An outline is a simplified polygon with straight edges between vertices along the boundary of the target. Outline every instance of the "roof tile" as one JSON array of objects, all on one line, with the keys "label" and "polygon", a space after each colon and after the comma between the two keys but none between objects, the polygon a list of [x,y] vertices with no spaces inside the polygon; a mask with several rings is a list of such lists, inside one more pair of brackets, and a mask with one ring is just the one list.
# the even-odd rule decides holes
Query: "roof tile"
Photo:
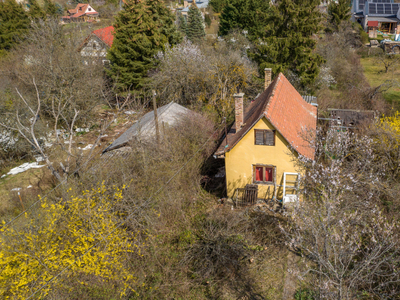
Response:
[{"label": "roof tile", "polygon": [[317,107],[307,103],[281,72],[278,76],[262,94],[252,103],[245,109],[244,125],[240,131],[236,132],[234,123],[228,134],[227,139],[225,138],[216,152],[217,156],[231,150],[241,139],[264,115],[267,119],[286,140],[298,153],[311,159],[314,159],[314,149],[305,140],[303,135],[308,131],[315,132],[317,120]]}]

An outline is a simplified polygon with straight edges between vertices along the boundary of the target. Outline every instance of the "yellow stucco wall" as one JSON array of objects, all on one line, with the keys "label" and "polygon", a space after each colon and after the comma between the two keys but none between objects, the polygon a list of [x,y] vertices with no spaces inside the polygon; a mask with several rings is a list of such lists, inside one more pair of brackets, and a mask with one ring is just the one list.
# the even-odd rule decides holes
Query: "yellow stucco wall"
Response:
[{"label": "yellow stucco wall", "polygon": [[[225,161],[227,188],[227,193],[228,197],[233,198],[235,193],[236,188],[244,188],[246,184],[253,184],[253,165],[259,164],[268,165],[272,165],[276,167],[276,181],[277,185],[283,185],[283,172],[297,172],[293,159],[293,156],[288,148],[288,144],[284,138],[276,131],[275,146],[255,145],[254,136],[254,129],[263,129],[276,130],[265,117],[256,123],[256,124],[238,143],[234,148],[225,154]],[[270,192],[272,195],[273,185],[262,184],[258,184],[259,191],[258,198],[264,198],[268,188],[270,186]],[[282,196],[282,188],[278,188],[277,195],[279,200]]]}]

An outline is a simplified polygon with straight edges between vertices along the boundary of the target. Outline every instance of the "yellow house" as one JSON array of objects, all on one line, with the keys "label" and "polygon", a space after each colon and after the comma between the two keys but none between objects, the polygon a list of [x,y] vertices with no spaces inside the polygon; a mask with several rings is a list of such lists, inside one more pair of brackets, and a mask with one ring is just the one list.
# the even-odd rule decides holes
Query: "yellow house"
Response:
[{"label": "yellow house", "polygon": [[283,74],[279,74],[277,78],[269,85],[271,69],[266,69],[266,90],[244,109],[243,104],[243,94],[235,94],[235,122],[214,155],[225,160],[227,194],[229,198],[234,198],[238,191],[243,189],[248,184],[253,185],[248,187],[258,189],[258,198],[267,199],[274,197],[281,199],[285,188],[285,194],[292,194],[295,184],[290,185],[289,182],[294,183],[298,180],[298,173],[295,163],[295,157],[301,155],[310,159],[314,159],[314,150],[304,137],[315,133],[317,120],[317,107],[306,102],[303,98],[290,83]]}]

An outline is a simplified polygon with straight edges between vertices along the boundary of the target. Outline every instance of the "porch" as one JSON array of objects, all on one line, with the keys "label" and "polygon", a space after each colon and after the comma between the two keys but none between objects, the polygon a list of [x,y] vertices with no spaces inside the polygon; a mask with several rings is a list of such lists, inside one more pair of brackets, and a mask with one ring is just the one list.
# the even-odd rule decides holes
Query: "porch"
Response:
[{"label": "porch", "polygon": [[376,30],[379,32],[377,33],[396,34],[397,32],[397,28],[399,20],[397,18],[379,17],[370,17],[369,16],[367,25],[368,29],[368,33],[371,30]]}]

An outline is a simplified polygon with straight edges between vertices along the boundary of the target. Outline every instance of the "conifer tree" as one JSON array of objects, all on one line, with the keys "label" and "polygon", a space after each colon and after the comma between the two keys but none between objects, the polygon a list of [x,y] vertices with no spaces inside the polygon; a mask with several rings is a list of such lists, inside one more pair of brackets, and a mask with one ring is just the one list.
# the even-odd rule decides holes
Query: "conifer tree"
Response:
[{"label": "conifer tree", "polygon": [[155,20],[155,17],[147,4],[139,0],[128,0],[124,6],[123,10],[119,12],[115,19],[114,30],[114,39],[113,44],[108,53],[108,57],[111,62],[111,66],[107,73],[113,79],[116,84],[117,89],[139,89],[143,87],[146,81],[147,72],[154,66],[154,57],[157,52],[162,50],[169,39],[160,32],[159,25]]},{"label": "conifer tree", "polygon": [[212,8],[214,12],[219,13],[221,13],[223,9],[227,3],[229,1],[225,0],[210,0],[209,4]]},{"label": "conifer tree", "polygon": [[270,15],[271,9],[269,1],[261,0],[230,0],[225,6],[219,19],[220,24],[219,27],[219,35],[223,36],[229,34],[232,30],[237,29],[246,30],[249,34],[248,38],[253,39],[257,39],[265,36],[265,30],[268,23],[268,19]]},{"label": "conifer tree", "polygon": [[323,62],[323,57],[313,52],[316,46],[316,42],[311,36],[319,32],[320,26],[321,14],[317,7],[319,0],[281,0],[277,6],[272,6],[272,15],[267,19],[268,25],[266,32],[266,37],[255,41],[255,50],[250,55],[258,64],[261,72],[263,73],[264,68],[272,68],[274,74],[290,71],[299,77],[301,84],[306,85],[312,83],[319,74],[319,67]]},{"label": "conifer tree", "polygon": [[161,34],[166,36],[170,45],[174,45],[180,43],[182,40],[182,35],[177,29],[175,22],[175,18],[162,0],[146,0],[153,17],[153,21],[157,23],[157,25],[160,30]]},{"label": "conifer tree", "polygon": [[45,13],[50,16],[56,16],[58,14],[57,11],[57,7],[53,1],[49,0],[44,0],[44,5]]},{"label": "conifer tree", "polygon": [[180,15],[179,18],[179,29],[182,33],[182,34],[186,36],[187,34],[187,27],[188,27],[186,19],[183,15]]},{"label": "conifer tree", "polygon": [[339,27],[342,22],[345,21],[349,20],[351,16],[350,11],[351,13],[351,0],[338,0],[338,2],[332,1],[331,2],[328,7],[328,12],[330,19],[331,24],[334,26],[335,30],[338,30]]},{"label": "conifer tree", "polygon": [[23,36],[27,32],[30,22],[27,14],[21,5],[14,0],[5,0],[4,2],[0,2],[0,56],[5,55],[5,51],[10,50]]},{"label": "conifer tree", "polygon": [[39,5],[36,0],[30,0],[28,1],[29,9],[29,15],[32,20],[41,19],[45,19],[45,13]]},{"label": "conifer tree", "polygon": [[189,40],[193,41],[197,41],[205,37],[205,31],[204,26],[203,19],[202,15],[195,2],[195,0],[193,0],[193,4],[190,7],[188,13],[188,21],[187,36]]}]

